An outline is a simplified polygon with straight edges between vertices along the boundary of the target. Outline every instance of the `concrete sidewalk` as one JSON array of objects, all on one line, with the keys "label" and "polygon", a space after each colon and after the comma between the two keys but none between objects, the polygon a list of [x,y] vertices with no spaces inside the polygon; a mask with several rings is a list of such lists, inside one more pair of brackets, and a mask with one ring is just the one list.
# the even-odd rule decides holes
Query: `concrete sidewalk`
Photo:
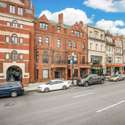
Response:
[{"label": "concrete sidewalk", "polygon": [[44,84],[46,82],[39,82],[37,83],[31,83],[26,87],[24,87],[24,91],[27,92],[37,91],[38,90],[38,86]]}]

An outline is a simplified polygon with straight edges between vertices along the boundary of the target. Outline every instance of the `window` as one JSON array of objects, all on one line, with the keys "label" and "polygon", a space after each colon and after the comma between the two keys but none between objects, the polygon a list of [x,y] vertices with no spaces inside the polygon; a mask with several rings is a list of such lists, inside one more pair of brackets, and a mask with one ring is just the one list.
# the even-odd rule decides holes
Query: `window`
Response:
[{"label": "window", "polygon": [[17,44],[18,42],[18,38],[16,34],[12,35],[11,41],[13,44]]},{"label": "window", "polygon": [[19,54],[19,59],[22,60],[23,60],[23,54]]},{"label": "window", "polygon": [[44,23],[40,23],[40,28],[47,30],[48,28],[48,24]]},{"label": "window", "polygon": [[81,64],[85,64],[85,56],[82,56],[81,60]]},{"label": "window", "polygon": [[5,58],[7,61],[10,57],[10,54],[8,53],[5,54]]},{"label": "window", "polygon": [[11,5],[9,7],[9,12],[13,14],[15,14],[16,11],[15,6]]},{"label": "window", "polygon": [[24,25],[20,24],[20,28],[23,28],[23,26]]},{"label": "window", "polygon": [[16,20],[13,20],[12,23],[12,27],[16,27],[17,29],[18,25],[18,24]]},{"label": "window", "polygon": [[20,45],[21,44],[22,44],[24,40],[23,38],[19,38]]},{"label": "window", "polygon": [[98,51],[98,44],[96,44],[96,51]]},{"label": "window", "polygon": [[84,49],[85,47],[84,43],[82,43],[81,48]]},{"label": "window", "polygon": [[11,58],[14,62],[15,60],[16,62],[17,58],[18,55],[16,50],[13,50],[11,54]]},{"label": "window", "polygon": [[42,37],[38,36],[40,37],[37,37],[37,43],[40,44],[42,43]]},{"label": "window", "polygon": [[19,15],[23,16],[23,8],[18,8],[18,15]]},{"label": "window", "polygon": [[61,64],[62,62],[61,55],[55,55],[55,58],[54,59],[56,64]]},{"label": "window", "polygon": [[70,40],[68,43],[68,47],[71,48],[72,48],[72,42]]},{"label": "window", "polygon": [[75,31],[75,34],[78,38],[80,36],[80,32],[79,31]]},{"label": "window", "polygon": [[61,31],[61,27],[59,26],[57,26],[57,32],[60,32]]},{"label": "window", "polygon": [[8,43],[10,42],[10,37],[9,36],[5,36],[5,40],[7,44]]},{"label": "window", "polygon": [[103,45],[101,45],[100,50],[103,51]]},{"label": "window", "polygon": [[72,45],[74,49],[75,47],[76,49],[76,42],[71,43],[74,45]]},{"label": "window", "polygon": [[43,79],[48,79],[49,75],[49,70],[47,69],[43,69],[42,75]]},{"label": "window", "polygon": [[48,52],[47,51],[43,51],[42,58],[42,62],[44,63],[48,63],[49,57],[48,56]]},{"label": "window", "polygon": [[90,43],[90,49],[92,49],[92,45],[94,44]]},{"label": "window", "polygon": [[45,43],[48,44],[49,44],[49,38],[47,37],[45,37]]},{"label": "window", "polygon": [[10,22],[7,22],[7,26],[10,26]]},{"label": "window", "polygon": [[61,41],[59,40],[57,40],[57,48],[60,48],[61,46]]}]

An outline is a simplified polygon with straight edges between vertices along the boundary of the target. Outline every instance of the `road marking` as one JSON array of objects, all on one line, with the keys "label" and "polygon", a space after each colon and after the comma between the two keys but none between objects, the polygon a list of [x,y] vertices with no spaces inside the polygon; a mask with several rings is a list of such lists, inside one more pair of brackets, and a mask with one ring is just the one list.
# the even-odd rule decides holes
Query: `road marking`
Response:
[{"label": "road marking", "polygon": [[89,93],[78,95],[72,97],[75,98],[84,97],[89,95],[93,95],[95,93],[90,92],[92,93]]},{"label": "road marking", "polygon": [[119,105],[123,103],[125,103],[125,100],[123,100],[121,101],[116,103],[112,105],[110,105],[106,107],[96,111],[98,113],[100,113],[101,112],[109,109]]}]

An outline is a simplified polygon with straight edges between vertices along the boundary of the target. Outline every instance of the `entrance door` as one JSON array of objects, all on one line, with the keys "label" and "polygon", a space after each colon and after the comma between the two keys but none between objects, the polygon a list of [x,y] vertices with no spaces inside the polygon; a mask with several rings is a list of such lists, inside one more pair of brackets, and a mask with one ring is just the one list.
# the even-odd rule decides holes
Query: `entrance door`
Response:
[{"label": "entrance door", "polygon": [[22,81],[22,71],[20,67],[16,66],[12,66],[8,68],[7,72],[6,76],[7,74],[7,81]]},{"label": "entrance door", "polygon": [[61,78],[61,72],[59,71],[55,71],[55,78]]}]

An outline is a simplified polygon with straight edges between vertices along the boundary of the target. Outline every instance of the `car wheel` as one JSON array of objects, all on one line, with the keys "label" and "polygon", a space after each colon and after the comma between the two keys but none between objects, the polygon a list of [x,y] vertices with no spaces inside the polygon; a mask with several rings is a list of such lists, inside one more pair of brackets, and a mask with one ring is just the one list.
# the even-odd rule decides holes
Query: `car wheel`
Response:
[{"label": "car wheel", "polygon": [[14,92],[11,92],[11,97],[17,97],[17,95],[18,95],[16,91],[12,91]]},{"label": "car wheel", "polygon": [[45,92],[49,92],[49,88],[45,88],[44,91]]},{"label": "car wheel", "polygon": [[88,87],[88,82],[85,82],[84,85],[86,87]]},{"label": "car wheel", "polygon": [[67,89],[67,87],[65,86],[63,86],[63,90]]}]

